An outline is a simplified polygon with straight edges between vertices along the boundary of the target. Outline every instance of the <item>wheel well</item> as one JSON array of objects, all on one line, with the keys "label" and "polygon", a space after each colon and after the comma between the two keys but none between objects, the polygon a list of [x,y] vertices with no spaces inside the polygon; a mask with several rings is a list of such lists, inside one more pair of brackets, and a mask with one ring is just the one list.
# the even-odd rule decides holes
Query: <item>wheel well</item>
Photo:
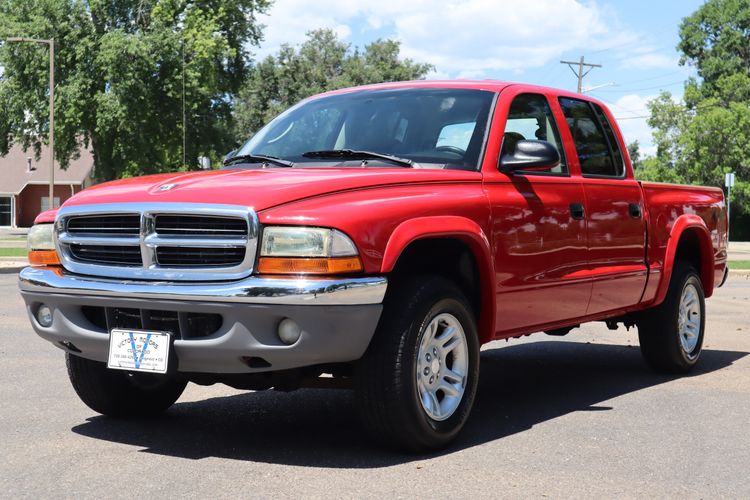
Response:
[{"label": "wheel well", "polygon": [[699,237],[696,231],[692,230],[687,230],[680,236],[680,240],[675,255],[675,262],[679,260],[683,260],[691,264],[696,271],[700,272],[702,263]]},{"label": "wheel well", "polygon": [[443,276],[451,281],[462,290],[469,302],[478,321],[481,311],[481,292],[479,272],[475,256],[467,244],[460,240],[453,238],[425,238],[410,243],[401,253],[391,274],[393,280],[418,274],[430,274]]},{"label": "wheel well", "polygon": [[700,277],[703,286],[705,290],[709,290],[709,282],[712,278],[711,271],[708,261],[709,255],[703,255],[701,236],[697,230],[693,229],[687,229],[680,235],[680,239],[675,253],[674,262],[684,261],[690,264],[696,271]]}]

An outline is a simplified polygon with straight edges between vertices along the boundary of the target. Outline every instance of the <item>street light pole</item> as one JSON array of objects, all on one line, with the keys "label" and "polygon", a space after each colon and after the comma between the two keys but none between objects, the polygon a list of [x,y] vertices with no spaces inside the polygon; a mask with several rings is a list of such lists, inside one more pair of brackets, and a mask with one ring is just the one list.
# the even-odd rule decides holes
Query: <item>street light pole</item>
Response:
[{"label": "street light pole", "polygon": [[20,37],[9,37],[6,42],[25,42],[43,44],[49,45],[49,97],[50,101],[49,106],[49,137],[50,159],[49,194],[49,209],[54,208],[54,39],[39,39]]}]

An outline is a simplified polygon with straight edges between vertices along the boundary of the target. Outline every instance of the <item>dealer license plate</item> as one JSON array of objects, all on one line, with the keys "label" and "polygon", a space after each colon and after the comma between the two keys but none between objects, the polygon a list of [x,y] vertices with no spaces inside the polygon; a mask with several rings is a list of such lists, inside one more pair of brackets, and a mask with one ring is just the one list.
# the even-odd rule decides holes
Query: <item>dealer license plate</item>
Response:
[{"label": "dealer license plate", "polygon": [[136,330],[113,329],[110,333],[110,346],[107,367],[113,369],[158,373],[167,373],[170,344],[170,333]]}]

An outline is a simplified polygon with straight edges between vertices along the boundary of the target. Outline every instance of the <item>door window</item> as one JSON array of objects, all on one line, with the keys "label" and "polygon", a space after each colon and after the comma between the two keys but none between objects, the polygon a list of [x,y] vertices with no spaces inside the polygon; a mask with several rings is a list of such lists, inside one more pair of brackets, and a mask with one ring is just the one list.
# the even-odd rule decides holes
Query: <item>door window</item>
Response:
[{"label": "door window", "polygon": [[566,175],[568,171],[560,137],[549,105],[546,97],[540,94],[521,94],[514,98],[509,111],[504,134],[501,154],[512,154],[519,140],[541,140],[549,142],[558,150],[561,160],[559,165],[549,170],[540,172],[536,170],[526,174],[543,173],[549,173]]},{"label": "door window", "polygon": [[12,209],[12,204],[11,197],[0,197],[0,226],[11,226],[12,219],[11,215]]},{"label": "door window", "polygon": [[[48,196],[44,196],[42,197],[41,198],[41,211],[43,212],[49,209],[49,198]],[[60,204],[60,198],[58,197],[54,197],[53,200],[54,208],[59,208]]]},{"label": "door window", "polygon": [[583,175],[590,175],[614,177],[620,177],[624,174],[622,159],[618,149],[619,161],[618,163],[607,135],[611,135],[613,143],[617,145],[611,127],[605,119],[607,130],[603,125],[588,102],[575,99],[560,97],[559,101],[575,144],[578,157]]},{"label": "door window", "polygon": [[591,104],[599,121],[602,125],[612,153],[616,175],[619,176],[624,175],[624,163],[622,153],[610,122],[609,121],[600,106],[592,102]]}]

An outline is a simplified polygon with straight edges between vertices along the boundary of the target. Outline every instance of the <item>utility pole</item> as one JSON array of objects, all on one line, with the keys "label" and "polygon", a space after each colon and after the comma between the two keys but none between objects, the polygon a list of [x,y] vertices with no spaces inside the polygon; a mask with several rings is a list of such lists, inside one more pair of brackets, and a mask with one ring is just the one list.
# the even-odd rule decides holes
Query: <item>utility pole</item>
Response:
[{"label": "utility pole", "polygon": [[[573,72],[577,77],[578,81],[577,88],[577,93],[582,93],[583,87],[583,77],[587,75],[593,68],[600,68],[603,66],[599,64],[584,63],[584,56],[581,56],[579,61],[566,61],[562,60],[560,63],[568,65]],[[584,67],[588,67],[591,68],[584,72]],[[577,72],[573,66],[578,66]]]},{"label": "utility pole", "polygon": [[38,39],[22,37],[8,37],[6,42],[17,43],[27,42],[31,43],[44,44],[49,45],[49,137],[50,159],[49,199],[49,209],[54,208],[54,80],[54,39]]}]

